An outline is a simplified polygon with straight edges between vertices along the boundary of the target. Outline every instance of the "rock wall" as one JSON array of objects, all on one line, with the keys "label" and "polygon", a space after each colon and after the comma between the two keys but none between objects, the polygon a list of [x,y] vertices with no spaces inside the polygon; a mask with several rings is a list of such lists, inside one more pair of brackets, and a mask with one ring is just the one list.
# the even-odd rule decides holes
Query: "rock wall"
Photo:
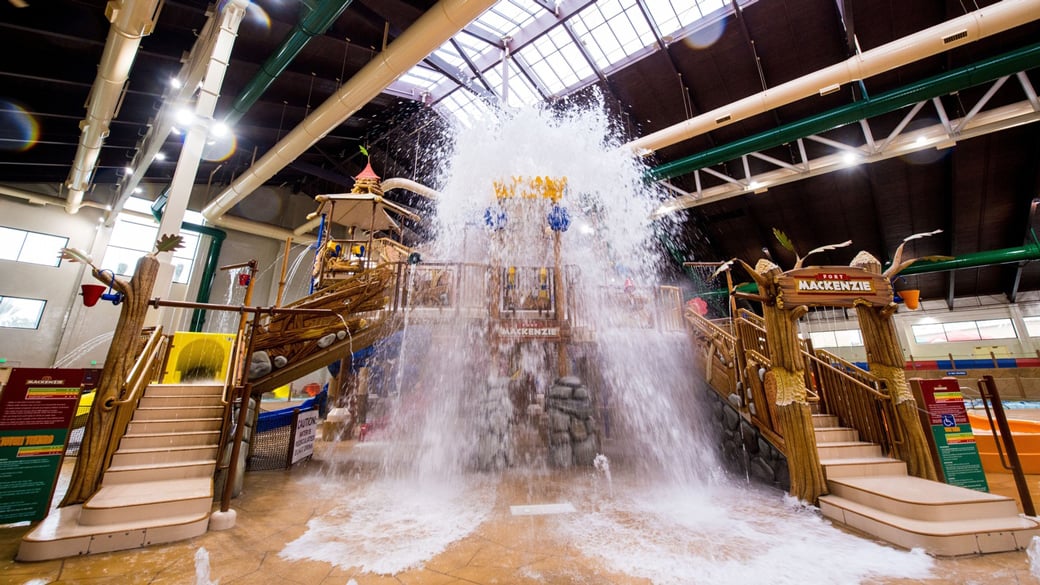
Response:
[{"label": "rock wall", "polygon": [[[742,418],[736,408],[709,386],[704,385],[702,391],[711,409],[712,430],[719,440],[723,465],[732,473],[749,477],[756,482],[789,491],[790,479],[786,457],[782,454],[763,437],[754,426]],[[731,394],[730,400],[740,400],[736,394]]]},{"label": "rock wall", "polygon": [[509,394],[509,378],[493,378],[489,381],[486,392],[478,399],[477,410],[480,423],[477,436],[476,468],[483,471],[497,471],[513,465],[515,457],[510,421],[513,417],[513,407]]},{"label": "rock wall", "polygon": [[548,392],[546,399],[545,410],[548,420],[549,464],[554,467],[567,468],[574,466],[592,466],[599,449],[598,425],[593,416],[593,406],[589,390],[578,377],[566,376],[556,380]]}]

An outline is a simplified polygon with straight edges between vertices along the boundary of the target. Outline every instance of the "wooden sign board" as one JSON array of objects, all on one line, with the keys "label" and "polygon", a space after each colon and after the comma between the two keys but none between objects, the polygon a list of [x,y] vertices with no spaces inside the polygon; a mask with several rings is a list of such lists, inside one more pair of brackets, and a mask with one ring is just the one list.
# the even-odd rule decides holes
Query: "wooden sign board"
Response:
[{"label": "wooden sign board", "polygon": [[823,267],[811,267],[788,271],[778,278],[779,291],[779,299],[784,307],[791,308],[801,305],[812,306],[854,307],[857,301],[865,302],[873,306],[885,306],[892,302],[893,296],[891,284],[885,276],[846,266],[825,266]]}]

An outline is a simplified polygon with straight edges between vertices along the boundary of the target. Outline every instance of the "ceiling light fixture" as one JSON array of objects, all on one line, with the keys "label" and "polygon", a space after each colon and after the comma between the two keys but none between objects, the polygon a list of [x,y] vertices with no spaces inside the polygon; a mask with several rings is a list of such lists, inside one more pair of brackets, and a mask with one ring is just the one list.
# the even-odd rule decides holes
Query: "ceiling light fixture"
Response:
[{"label": "ceiling light fixture", "polygon": [[856,154],[851,152],[847,152],[843,154],[842,159],[845,164],[852,165],[858,164],[860,161],[860,157]]}]

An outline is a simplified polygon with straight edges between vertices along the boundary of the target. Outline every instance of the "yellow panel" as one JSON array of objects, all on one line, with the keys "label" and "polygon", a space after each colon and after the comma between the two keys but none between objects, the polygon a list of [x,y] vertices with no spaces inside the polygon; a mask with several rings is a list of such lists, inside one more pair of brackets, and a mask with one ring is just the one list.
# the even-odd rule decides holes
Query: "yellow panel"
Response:
[{"label": "yellow panel", "polygon": [[234,334],[220,333],[177,332],[173,335],[171,347],[162,383],[220,382],[225,379],[235,338]]}]

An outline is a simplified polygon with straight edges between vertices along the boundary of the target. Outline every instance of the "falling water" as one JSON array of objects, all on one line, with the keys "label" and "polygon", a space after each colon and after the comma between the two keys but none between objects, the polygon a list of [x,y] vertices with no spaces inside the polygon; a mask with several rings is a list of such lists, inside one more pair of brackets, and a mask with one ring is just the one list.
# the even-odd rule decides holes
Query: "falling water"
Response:
[{"label": "falling water", "polygon": [[[511,112],[477,127],[457,130],[444,167],[434,225],[437,236],[423,251],[423,261],[528,267],[553,266],[553,253],[546,220],[549,204],[543,198],[497,202],[492,184],[516,177],[566,177],[568,191],[560,204],[566,207],[572,226],[561,235],[562,261],[577,277],[570,294],[578,317],[592,330],[596,350],[583,354],[597,378],[595,390],[614,418],[599,421],[601,434],[610,424],[609,457],[597,458],[612,490],[608,501],[595,501],[586,475],[576,475],[562,493],[582,515],[555,516],[540,537],[552,534],[614,571],[644,577],[657,584],[791,582],[812,584],[859,583],[890,575],[928,577],[932,561],[925,555],[892,550],[838,531],[822,520],[817,510],[724,476],[690,380],[704,374],[691,370],[690,342],[685,333],[668,333],[656,328],[652,293],[661,282],[658,267],[666,264],[658,243],[674,228],[668,221],[649,219],[664,194],[644,182],[642,164],[620,148],[621,140],[600,103],[560,113],[532,110]],[[400,381],[401,407],[393,412],[383,472],[346,505],[311,521],[307,532],[280,553],[289,559],[310,558],[390,574],[421,564],[473,530],[491,513],[497,482],[512,473],[473,473],[544,462],[503,459],[479,466],[494,430],[487,420],[525,414],[500,409],[499,390],[520,377],[532,377],[540,391],[550,386],[557,373],[556,353],[506,341],[492,343],[489,315],[461,313],[430,327],[427,343],[409,343],[395,359],[411,373]],[[473,290],[491,290],[491,280],[475,283]]]},{"label": "falling water", "polygon": [[100,334],[86,341],[69,352],[61,358],[55,361],[53,368],[62,368],[66,367],[82,357],[96,347],[111,340],[113,336],[114,332],[110,331],[105,333]]}]

